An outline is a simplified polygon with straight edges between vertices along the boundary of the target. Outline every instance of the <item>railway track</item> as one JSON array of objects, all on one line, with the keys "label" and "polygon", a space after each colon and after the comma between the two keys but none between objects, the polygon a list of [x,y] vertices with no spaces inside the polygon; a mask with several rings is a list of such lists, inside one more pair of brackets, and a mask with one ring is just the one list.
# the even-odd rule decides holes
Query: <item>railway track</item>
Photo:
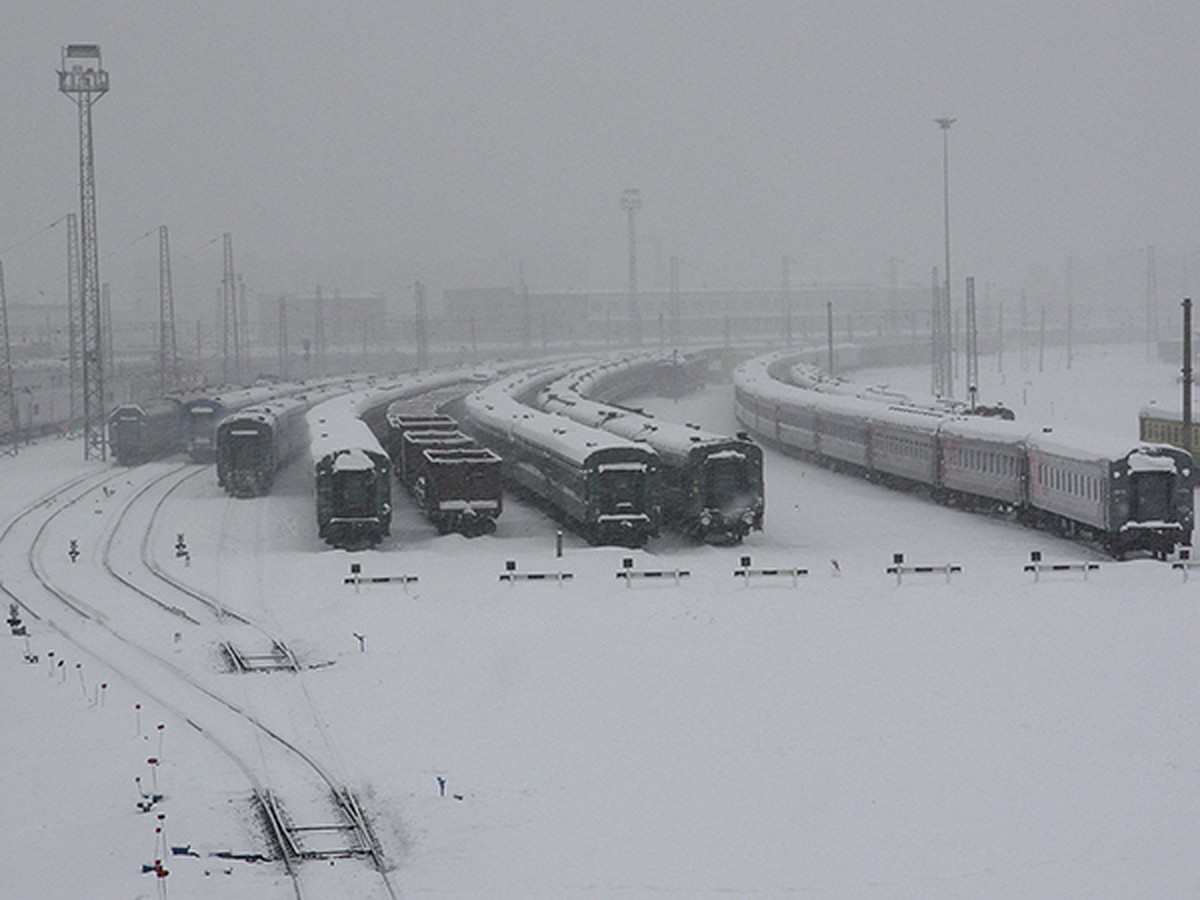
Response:
[{"label": "railway track", "polygon": [[[1,590],[30,615],[100,661],[185,723],[235,766],[247,784],[266,833],[268,855],[286,871],[294,897],[330,896],[350,890],[357,896],[398,896],[380,845],[352,790],[318,757],[262,713],[247,680],[213,672],[203,656],[173,658],[163,649],[162,632],[181,628],[202,638],[217,632],[226,646],[234,647],[232,633],[266,632],[240,613],[150,565],[150,537],[157,516],[174,492],[205,468],[189,465],[156,472],[152,466],[81,476],[24,508],[0,532],[0,558],[9,577]],[[77,514],[88,496],[97,497],[96,512],[106,512],[104,525],[89,548],[79,548],[84,565],[60,563],[57,572],[49,562],[55,541],[65,533],[85,532],[89,519]],[[339,869],[335,886],[327,867],[302,865],[307,861],[338,858],[359,859],[367,865],[356,873]],[[294,673],[302,668],[280,638],[269,638],[273,653]],[[131,543],[139,548],[140,563],[152,578],[133,577],[129,559],[118,557]],[[126,540],[138,515],[153,501],[146,532],[136,541]],[[111,588],[106,592],[95,581],[97,566],[87,564],[94,557]],[[114,490],[109,485],[124,476],[127,486]],[[258,654],[237,652],[245,663]]]}]

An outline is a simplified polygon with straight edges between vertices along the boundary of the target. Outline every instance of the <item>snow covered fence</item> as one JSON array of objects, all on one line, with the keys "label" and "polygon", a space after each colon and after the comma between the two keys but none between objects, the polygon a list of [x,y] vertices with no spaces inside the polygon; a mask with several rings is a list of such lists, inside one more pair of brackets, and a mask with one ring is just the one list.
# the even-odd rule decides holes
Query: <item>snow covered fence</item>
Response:
[{"label": "snow covered fence", "polygon": [[532,581],[553,580],[558,582],[560,586],[565,581],[573,580],[573,573],[560,571],[556,572],[519,572],[515,569],[517,565],[515,560],[507,560],[505,564],[505,572],[499,575],[499,581],[507,581],[511,585],[519,581]]},{"label": "snow covered fence", "polygon": [[793,588],[798,585],[798,578],[809,575],[808,568],[751,568],[751,556],[741,556],[740,561],[740,567],[734,570],[733,576],[744,578],[746,588],[750,585],[751,577],[765,577],[769,578],[786,577],[791,579]]},{"label": "snow covered fence", "polygon": [[1047,572],[1081,572],[1083,580],[1087,581],[1089,572],[1096,571],[1100,568],[1100,563],[1083,561],[1077,562],[1049,563],[1042,562],[1041,551],[1031,551],[1029,564],[1025,564],[1023,571],[1033,573],[1035,582],[1039,581],[1042,573]]},{"label": "snow covered fence", "polygon": [[667,570],[634,570],[634,560],[630,558],[622,558],[622,569],[616,573],[616,579],[624,579],[627,588],[631,587],[634,580],[639,578],[652,579],[672,579],[677,586],[683,578],[690,577],[690,571],[681,569]]},{"label": "snow covered fence", "polygon": [[893,556],[893,565],[887,568],[887,573],[896,576],[896,585],[901,585],[904,574],[944,574],[946,583],[950,582],[952,574],[960,573],[962,569],[961,565],[951,563],[911,565],[904,562],[904,554],[896,552]]}]

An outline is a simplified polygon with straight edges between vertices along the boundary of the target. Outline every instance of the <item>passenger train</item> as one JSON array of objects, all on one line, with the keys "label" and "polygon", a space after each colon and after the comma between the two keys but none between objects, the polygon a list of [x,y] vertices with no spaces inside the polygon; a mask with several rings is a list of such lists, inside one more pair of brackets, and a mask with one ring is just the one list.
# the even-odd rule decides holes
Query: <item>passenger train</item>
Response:
[{"label": "passenger train", "polygon": [[622,358],[574,371],[548,385],[536,395],[539,408],[568,417],[572,420],[650,446],[659,456],[664,520],[691,538],[712,544],[737,544],[752,530],[762,529],[764,512],[762,451],[745,433],[729,436],[701,430],[697,425],[671,423],[607,402],[656,386],[663,370],[658,354]]},{"label": "passenger train", "polygon": [[1186,451],[1162,443],[1126,442],[1095,435],[1077,435],[1056,431],[1032,431],[1011,421],[964,416],[905,404],[891,404],[800,388],[786,380],[796,354],[783,353],[757,357],[734,371],[736,418],[750,430],[783,449],[833,467],[903,486],[919,485],[930,490],[933,497],[947,504],[1011,512],[1023,521],[1072,537],[1094,540],[1116,558],[1141,550],[1162,558],[1190,542],[1193,530],[1192,457]]},{"label": "passenger train", "polygon": [[481,442],[504,458],[504,476],[510,484],[540,500],[552,513],[591,543],[639,547],[658,534],[662,515],[659,456],[647,445],[576,423],[565,417],[537,410],[526,404],[543,386],[567,373],[568,367],[560,366],[510,376],[467,396],[463,404],[466,428]]}]

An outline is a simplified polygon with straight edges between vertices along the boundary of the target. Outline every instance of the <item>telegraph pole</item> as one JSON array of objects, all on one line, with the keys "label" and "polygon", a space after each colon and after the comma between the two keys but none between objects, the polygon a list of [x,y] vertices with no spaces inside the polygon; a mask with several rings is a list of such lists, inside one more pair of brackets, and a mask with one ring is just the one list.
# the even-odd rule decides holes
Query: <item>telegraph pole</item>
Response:
[{"label": "telegraph pole", "polygon": [[1147,246],[1146,251],[1146,308],[1145,312],[1146,348],[1146,361],[1152,360],[1153,347],[1157,337],[1157,308],[1158,304],[1157,279],[1157,270],[1154,246]]},{"label": "telegraph pole", "polygon": [[288,338],[286,304],[285,296],[280,296],[278,300],[278,325],[279,347],[279,373],[281,379],[287,380],[288,343]]},{"label": "telegraph pole", "polygon": [[642,203],[639,190],[635,188],[626,188],[621,199],[621,207],[626,212],[628,220],[628,298],[629,324],[631,343],[635,346],[640,346],[642,340],[640,313],[638,305],[635,215],[641,207]]},{"label": "telegraph pole", "polygon": [[317,285],[315,290],[314,313],[315,317],[314,328],[314,350],[319,374],[325,375],[325,324],[323,290],[321,285]]},{"label": "telegraph pole", "polygon": [[[426,369],[429,364],[429,354],[427,324],[427,315],[424,285],[418,280],[414,285],[415,295],[415,331],[418,369]],[[543,328],[543,341],[545,340]]]},{"label": "telegraph pole", "polygon": [[84,433],[84,459],[107,459],[107,444],[105,430],[106,398],[104,384],[104,365],[101,329],[99,264],[92,126],[92,107],[109,89],[108,73],[102,68],[99,45],[94,44],[71,44],[62,49],[62,67],[58,72],[59,90],[73,100],[78,108],[81,257],[80,312]]},{"label": "telegraph pole", "polygon": [[110,285],[104,282],[101,286],[101,301],[102,323],[103,359],[107,360],[109,368],[115,370],[114,338],[111,305]]},{"label": "telegraph pole", "polygon": [[670,295],[671,333],[672,342],[677,348],[681,343],[681,306],[679,260],[678,256],[671,256],[669,263]]},{"label": "telegraph pole", "polygon": [[836,375],[834,361],[834,326],[833,305],[831,301],[827,301],[826,310],[828,370],[830,376]]},{"label": "telegraph pole", "polygon": [[222,346],[222,378],[225,385],[233,383],[235,374],[234,370],[240,357],[237,327],[237,306],[232,237],[227,231],[223,236],[222,318],[223,333]]},{"label": "telegraph pole", "polygon": [[237,278],[238,290],[238,309],[239,313],[237,334],[239,338],[238,344],[239,352],[237,363],[238,379],[242,384],[246,373],[253,371],[250,350],[248,315],[245,281],[240,274]]},{"label": "telegraph pole", "polygon": [[1073,357],[1072,335],[1073,317],[1073,288],[1074,274],[1073,257],[1068,257],[1067,262],[1065,295],[1066,293],[1066,367],[1069,371],[1072,367]]},{"label": "telegraph pole", "polygon": [[11,440],[10,444],[0,447],[0,454],[17,456],[19,444],[19,429],[18,410],[13,378],[10,341],[2,262],[0,262],[0,437],[7,435]]},{"label": "telegraph pole", "polygon": [[966,377],[968,394],[971,410],[975,407],[979,383],[977,317],[975,289],[975,280],[973,276],[966,279]]},{"label": "telegraph pole", "polygon": [[790,347],[793,341],[791,293],[790,284],[790,265],[793,261],[789,256],[783,255],[781,262],[781,301],[783,308],[786,345]]},{"label": "telegraph pole", "polygon": [[520,341],[523,352],[528,353],[532,350],[532,319],[528,284],[526,278],[524,261],[520,260],[518,264],[518,277],[521,300]]},{"label": "telegraph pole", "polygon": [[1183,448],[1189,452],[1193,453],[1192,430],[1192,387],[1193,377],[1192,354],[1192,298],[1184,298],[1182,302],[1183,312],[1183,349],[1182,382],[1183,393],[1182,400],[1182,438]]},{"label": "telegraph pole", "polygon": [[160,289],[159,318],[159,366],[160,392],[165,393],[178,387],[180,377],[174,313],[168,230],[167,225],[159,227],[159,285]]},{"label": "telegraph pole", "polygon": [[931,313],[931,392],[936,397],[946,396],[946,365],[945,358],[942,295],[937,266],[932,268]]}]

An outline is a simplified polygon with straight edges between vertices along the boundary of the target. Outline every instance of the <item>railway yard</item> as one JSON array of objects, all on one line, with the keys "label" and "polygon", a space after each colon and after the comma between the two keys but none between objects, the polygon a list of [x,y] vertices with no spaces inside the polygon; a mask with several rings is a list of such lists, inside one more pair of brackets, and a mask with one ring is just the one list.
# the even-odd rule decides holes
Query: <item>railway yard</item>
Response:
[{"label": "railway yard", "polygon": [[[88,885],[112,885],[111,895],[260,897],[778,895],[885,896],[1083,894],[1181,895],[1197,885],[1200,720],[1195,716],[1197,593],[1187,571],[1148,557],[1116,563],[1096,548],[857,479],[763,448],[764,522],[735,546],[708,546],[669,528],[638,547],[596,546],[509,491],[490,535],[443,534],[407,493],[393,488],[389,532],[363,553],[328,547],[319,536],[309,459],[282,467],[268,495],[233,498],[183,453],[133,467],[80,462],[77,442],[52,438],[0,462],[0,582],[21,623],[1,658],[13,752],[0,778],[6,831],[47,896],[97,896]],[[1008,404],[1021,416],[1136,434],[1137,405],[1175,390],[1169,365],[1142,363],[1131,348],[1081,350],[1072,372],[1012,374]],[[736,432],[732,386],[717,382],[680,398],[634,397],[648,413],[726,435]],[[1024,568],[1034,550],[1051,562],[1096,565],[1034,579]],[[895,556],[956,571],[887,575]],[[916,392],[927,372],[870,372]],[[1113,364],[1131,376],[1105,380]],[[0,894],[15,894],[0,869]]]}]

